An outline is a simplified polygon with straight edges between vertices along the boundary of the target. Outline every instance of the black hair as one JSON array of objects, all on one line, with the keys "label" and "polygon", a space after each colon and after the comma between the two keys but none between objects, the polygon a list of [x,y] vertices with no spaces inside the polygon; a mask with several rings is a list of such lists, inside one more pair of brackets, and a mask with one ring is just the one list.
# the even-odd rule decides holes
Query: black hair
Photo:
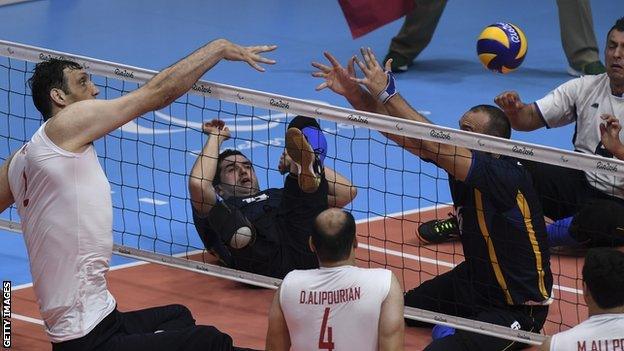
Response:
[{"label": "black hair", "polygon": [[246,156],[241,152],[237,150],[233,149],[226,149],[219,154],[217,161],[217,165],[215,175],[213,179],[213,186],[220,184],[221,180],[220,178],[221,164],[224,159],[230,156],[235,155],[240,155],[244,157]]},{"label": "black hair", "polygon": [[64,68],[69,68],[73,70],[82,69],[82,65],[70,60],[53,58],[39,63],[35,66],[32,77],[27,81],[31,91],[34,104],[37,109],[42,115],[45,122],[52,117],[52,100],[50,96],[50,91],[55,88],[60,89],[67,94],[70,93],[64,73]]},{"label": "black hair", "polygon": [[353,216],[348,211],[341,211],[346,215],[346,219],[341,223],[339,228],[332,228],[331,232],[327,231],[328,227],[325,225],[319,226],[318,217],[314,222],[312,230],[312,242],[316,250],[316,254],[321,262],[335,262],[343,260],[349,257],[355,238],[355,233],[356,225]]},{"label": "black hair", "polygon": [[493,136],[502,137],[508,139],[511,137],[511,126],[509,121],[505,113],[499,108],[495,106],[491,105],[481,104],[483,105],[477,105],[470,108],[469,112],[482,112],[486,113],[489,117],[489,121],[486,133]]},{"label": "black hair", "polygon": [[583,275],[583,280],[593,299],[600,308],[607,309],[624,306],[624,253],[612,248],[593,248],[588,251],[586,255],[582,273]]},{"label": "black hair", "polygon": [[620,32],[624,32],[624,17],[620,17],[622,18],[619,18],[607,33],[607,41],[609,37],[609,36],[613,30],[616,30]]}]

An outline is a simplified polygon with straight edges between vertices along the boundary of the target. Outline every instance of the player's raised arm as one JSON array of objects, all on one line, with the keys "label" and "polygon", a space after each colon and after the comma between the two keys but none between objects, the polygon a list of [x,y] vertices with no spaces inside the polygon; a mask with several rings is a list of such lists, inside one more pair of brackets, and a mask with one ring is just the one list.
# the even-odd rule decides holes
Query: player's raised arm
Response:
[{"label": "player's raised arm", "polygon": [[544,121],[540,116],[534,103],[526,104],[522,102],[517,92],[513,91],[505,91],[497,96],[494,101],[505,113],[507,116],[513,129],[520,131],[532,131],[544,127]]},{"label": "player's raised arm", "polygon": [[[89,99],[73,103],[71,94],[63,94],[62,89],[53,89],[50,93],[55,104],[59,104],[62,109],[51,119],[46,127],[46,133],[53,142],[62,148],[69,151],[80,151],[84,146],[123,125],[133,119],[147,112],[159,109],[168,105],[191,88],[194,83],[206,72],[223,59],[234,61],[243,61],[259,71],[265,71],[259,63],[274,64],[273,60],[262,57],[261,53],[274,50],[276,46],[271,45],[244,47],[235,44],[223,39],[218,39],[207,44],[158,74],[142,87],[128,94],[118,98],[106,101],[101,101]],[[88,77],[77,77],[82,80],[80,84],[89,85]],[[97,88],[93,94],[93,98],[97,94]]]},{"label": "player's raised arm", "polygon": [[351,79],[356,77],[354,65],[355,61],[355,56],[350,59],[346,68],[342,66],[334,56],[328,52],[323,53],[330,65],[317,62],[312,62],[312,66],[319,70],[313,73],[312,76],[326,80],[316,87],[316,91],[328,88],[337,94],[344,96],[347,100],[355,109],[383,114],[388,114],[383,105],[376,100],[368,91]]},{"label": "player's raised arm", "polygon": [[[370,94],[382,102],[389,115],[418,122],[432,124],[429,120],[412,108],[395,89],[393,76],[389,73],[391,61],[387,61],[385,70],[381,67],[370,48],[361,50],[364,63],[356,58],[356,62],[366,77],[360,79],[352,77],[352,80],[365,86]],[[472,159],[472,154],[469,149],[446,144],[428,141],[391,134],[382,133],[387,137],[396,142],[408,151],[422,158],[434,161],[438,165],[459,180],[464,180],[468,173]]]},{"label": "player's raised arm", "polygon": [[225,126],[224,122],[219,120],[213,120],[202,125],[202,132],[208,135],[208,139],[196,160],[191,171],[189,182],[189,190],[191,201],[193,206],[202,217],[207,216],[216,203],[216,193],[213,182],[216,173],[220,146],[222,143],[230,138],[230,133],[229,128]]}]

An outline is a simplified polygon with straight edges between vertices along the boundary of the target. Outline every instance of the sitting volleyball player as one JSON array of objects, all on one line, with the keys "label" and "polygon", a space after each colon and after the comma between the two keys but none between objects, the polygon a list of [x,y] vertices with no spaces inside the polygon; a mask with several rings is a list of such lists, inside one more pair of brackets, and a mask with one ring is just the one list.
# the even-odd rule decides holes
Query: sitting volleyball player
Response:
[{"label": "sitting volleyball player", "polygon": [[357,242],[355,220],[349,212],[333,208],[323,211],[313,222],[309,244],[317,256],[320,265],[320,269],[296,270],[288,274],[275,294],[269,314],[269,323],[266,340],[266,351],[296,350],[359,350],[402,351],[404,346],[403,295],[401,287],[395,275],[389,269],[375,268],[361,268],[355,266]]},{"label": "sitting volleyball player", "polygon": [[322,164],[326,154],[327,143],[318,123],[312,118],[297,116],[289,125],[286,135],[286,154],[282,156],[279,169],[288,173],[282,189],[272,188],[260,191],[253,164],[240,151],[229,149],[219,153],[219,146],[231,136],[229,130],[222,121],[214,120],[203,125],[203,132],[210,135],[192,169],[189,184],[195,226],[206,248],[218,257],[221,263],[229,267],[263,275],[281,278],[294,269],[318,268],[318,262],[308,246],[309,231],[316,216],[330,206],[341,207],[349,203],[356,196],[356,190],[347,179]]}]

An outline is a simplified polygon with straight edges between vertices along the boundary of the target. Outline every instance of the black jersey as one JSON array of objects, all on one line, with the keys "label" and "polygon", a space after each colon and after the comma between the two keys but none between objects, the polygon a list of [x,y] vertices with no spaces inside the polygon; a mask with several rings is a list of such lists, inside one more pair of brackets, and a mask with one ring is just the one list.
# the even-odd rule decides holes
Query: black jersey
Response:
[{"label": "black jersey", "polygon": [[546,232],[541,205],[529,174],[518,160],[504,156],[497,157],[481,152],[472,151],[473,159],[466,181],[461,182],[449,176],[450,189],[460,224],[461,239],[466,262],[475,291],[490,300],[504,301],[508,305],[543,303],[551,297],[552,281]]},{"label": "black jersey", "polygon": [[254,227],[256,235],[254,242],[242,249],[228,248],[221,240],[219,235],[211,227],[207,218],[200,218],[193,207],[193,216],[196,228],[206,248],[214,250],[222,259],[223,263],[232,268],[282,279],[286,274],[294,269],[305,269],[318,268],[318,261],[315,254],[310,250],[308,242],[312,224],[317,215],[328,207],[327,200],[328,185],[324,176],[317,192],[308,194],[300,190],[296,177],[288,176],[285,181],[283,189],[271,188],[247,197],[231,197],[223,201],[228,207],[238,209]]},{"label": "black jersey", "polygon": [[[270,188],[248,197],[233,197],[223,200],[228,207],[237,208],[253,225],[257,236],[253,244],[239,250],[224,247],[219,241],[220,237],[211,227],[207,218],[201,218],[193,207],[193,217],[196,228],[204,244],[207,249],[215,249],[224,263],[229,267],[265,275],[274,276],[279,275],[276,271],[280,265],[278,261],[282,259],[280,251],[280,234],[278,216],[283,190],[275,188]],[[223,250],[228,250],[228,253],[223,253]]]}]

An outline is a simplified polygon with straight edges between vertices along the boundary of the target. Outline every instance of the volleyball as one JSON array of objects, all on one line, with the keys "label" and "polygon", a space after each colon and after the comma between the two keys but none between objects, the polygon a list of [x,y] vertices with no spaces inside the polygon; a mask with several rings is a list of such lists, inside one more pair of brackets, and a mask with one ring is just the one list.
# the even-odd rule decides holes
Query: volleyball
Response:
[{"label": "volleyball", "polygon": [[478,38],[477,45],[477,52],[480,60],[485,67],[490,70],[502,73],[508,73],[518,68],[523,61],[526,55],[528,46],[526,37],[522,31],[516,26],[510,23],[499,22],[488,26],[482,31]]}]

